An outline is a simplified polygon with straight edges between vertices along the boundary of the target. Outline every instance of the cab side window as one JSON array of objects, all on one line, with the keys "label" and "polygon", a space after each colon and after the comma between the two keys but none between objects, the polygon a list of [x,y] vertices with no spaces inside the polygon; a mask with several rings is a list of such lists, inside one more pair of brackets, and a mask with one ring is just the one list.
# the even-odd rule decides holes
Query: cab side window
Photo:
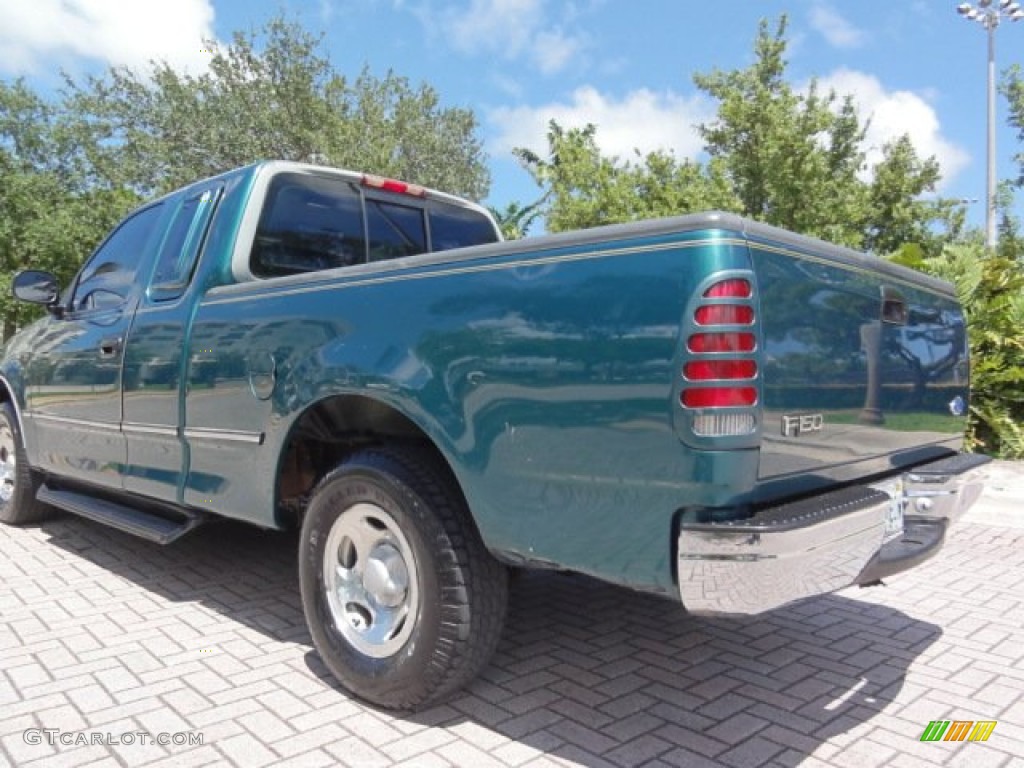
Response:
[{"label": "cab side window", "polygon": [[346,180],[298,173],[281,173],[271,181],[259,222],[250,258],[250,271],[258,277],[274,277],[346,266],[366,262],[366,248],[361,197],[357,189]]},{"label": "cab side window", "polygon": [[155,232],[163,204],[158,204],[140,211],[124,221],[103,243],[82,270],[76,283],[70,302],[71,311],[84,311],[119,308],[127,302],[134,290],[137,269]]},{"label": "cab side window", "polygon": [[190,281],[205,234],[221,191],[220,187],[193,194],[182,201],[170,225],[156,261],[150,291],[150,299],[164,300],[180,296]]}]

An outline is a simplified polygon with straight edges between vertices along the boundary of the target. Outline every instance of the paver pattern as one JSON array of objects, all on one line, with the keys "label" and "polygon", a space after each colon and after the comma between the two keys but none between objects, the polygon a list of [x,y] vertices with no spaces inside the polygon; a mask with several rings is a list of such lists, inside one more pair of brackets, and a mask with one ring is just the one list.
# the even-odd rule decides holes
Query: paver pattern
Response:
[{"label": "paver pattern", "polygon": [[[750,619],[698,619],[663,598],[639,595],[572,574],[520,573],[512,582],[510,611],[501,648],[480,679],[456,699],[415,716],[399,716],[364,706],[336,689],[309,643],[299,604],[295,562],[296,537],[229,523],[210,525],[166,549],[67,515],[35,528],[0,528],[0,766],[363,766],[834,766],[838,768],[1024,765],[1024,468],[1001,464],[987,500],[953,530],[943,554],[915,570],[891,579],[886,587],[847,590]],[[927,723],[937,720],[997,720],[987,742],[919,742]],[[202,744],[142,744],[149,736],[201,733]]]}]

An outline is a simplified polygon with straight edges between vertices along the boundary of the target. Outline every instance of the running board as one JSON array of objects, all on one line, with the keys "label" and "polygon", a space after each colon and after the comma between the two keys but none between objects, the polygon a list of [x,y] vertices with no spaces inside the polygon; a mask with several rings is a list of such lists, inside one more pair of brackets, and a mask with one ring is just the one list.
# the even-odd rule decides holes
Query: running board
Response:
[{"label": "running board", "polygon": [[169,544],[205,522],[204,515],[176,510],[176,514],[182,515],[182,520],[172,520],[137,508],[71,491],[54,489],[43,483],[37,493],[37,499],[42,502],[147,540],[163,545]]}]

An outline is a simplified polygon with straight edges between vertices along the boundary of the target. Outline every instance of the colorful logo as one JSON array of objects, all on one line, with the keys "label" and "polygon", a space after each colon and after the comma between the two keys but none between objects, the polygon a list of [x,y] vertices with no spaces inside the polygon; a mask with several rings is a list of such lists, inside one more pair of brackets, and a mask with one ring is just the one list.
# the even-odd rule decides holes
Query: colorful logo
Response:
[{"label": "colorful logo", "polygon": [[930,721],[919,740],[924,742],[947,741],[987,741],[995,728],[997,721]]}]

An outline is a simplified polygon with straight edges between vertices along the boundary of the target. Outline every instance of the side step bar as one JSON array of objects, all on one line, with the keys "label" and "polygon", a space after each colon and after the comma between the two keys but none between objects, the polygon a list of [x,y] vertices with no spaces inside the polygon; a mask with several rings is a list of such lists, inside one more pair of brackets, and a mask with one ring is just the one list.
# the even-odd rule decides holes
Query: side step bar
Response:
[{"label": "side step bar", "polygon": [[177,515],[182,515],[182,520],[172,520],[141,509],[67,490],[56,490],[43,483],[37,493],[37,500],[161,545],[169,544],[205,522],[206,518],[202,514],[176,511]]}]

